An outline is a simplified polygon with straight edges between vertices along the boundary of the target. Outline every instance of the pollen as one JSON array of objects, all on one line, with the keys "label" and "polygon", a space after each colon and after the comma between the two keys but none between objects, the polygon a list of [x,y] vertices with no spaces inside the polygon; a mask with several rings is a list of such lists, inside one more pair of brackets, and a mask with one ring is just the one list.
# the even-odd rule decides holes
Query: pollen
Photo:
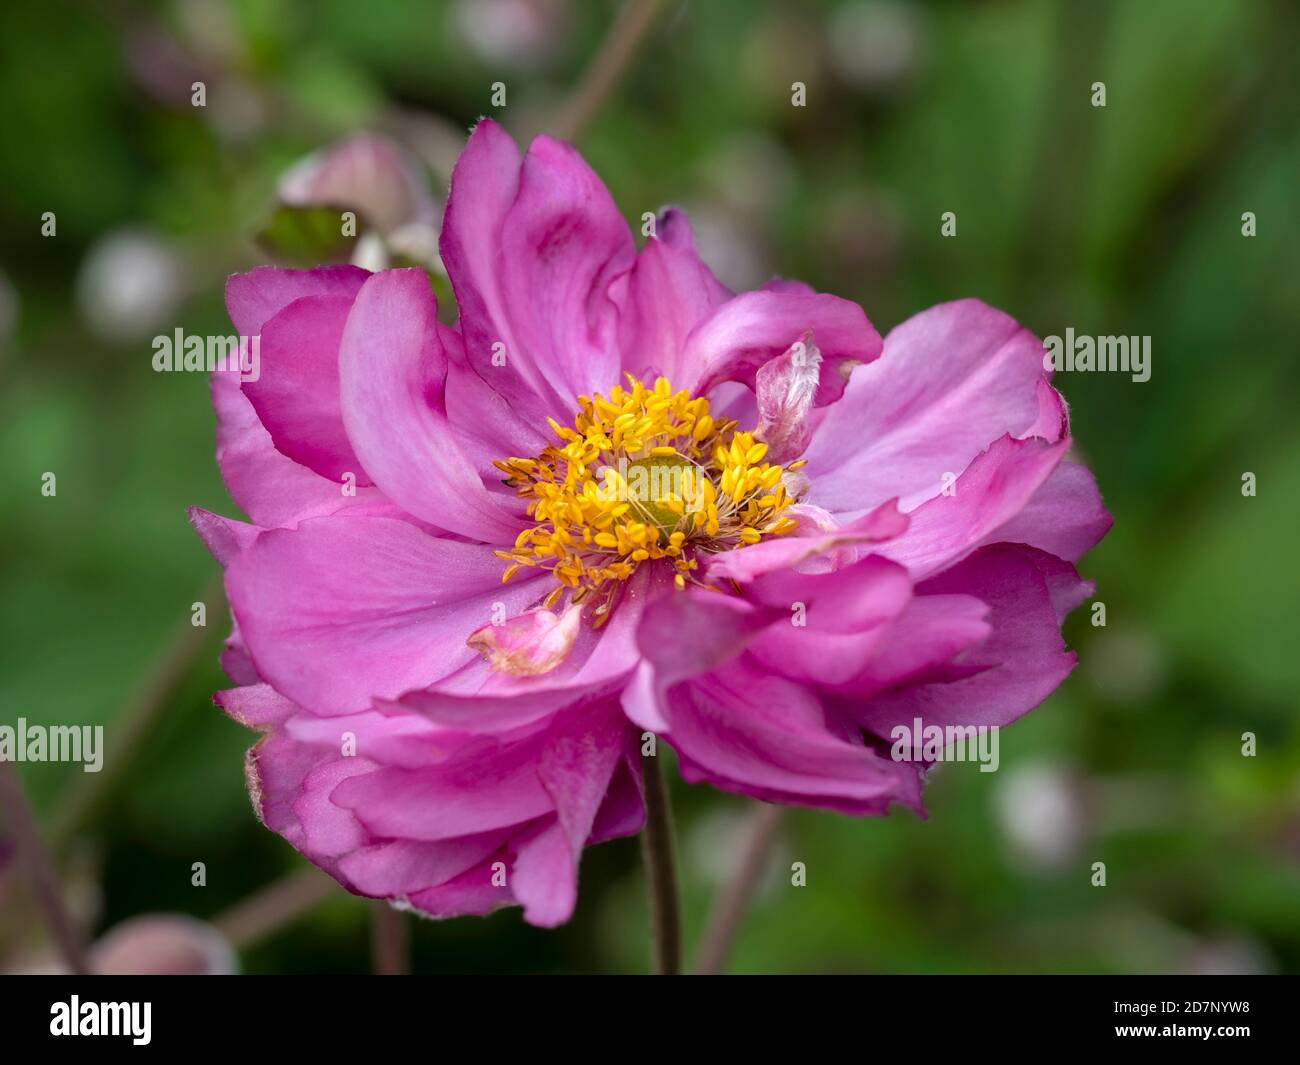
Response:
[{"label": "pollen", "polygon": [[628,374],[626,388],[616,384],[608,395],[578,396],[578,411],[570,427],[548,419],[555,441],[534,458],[511,457],[494,463],[505,475],[504,482],[525,499],[533,525],[519,534],[513,549],[496,552],[506,563],[503,582],[527,566],[550,571],[558,583],[544,602],[549,610],[567,596],[571,603],[595,602],[590,618],[597,627],[607,619],[623,587],[643,563],[669,567],[676,587],[709,586],[699,576],[701,556],[742,548],[795,530],[796,521],[784,513],[793,502],[785,476],[803,463],[782,466],[766,462],[767,445],[732,420],[712,416],[708,400],[673,388],[663,376],[650,387]]}]

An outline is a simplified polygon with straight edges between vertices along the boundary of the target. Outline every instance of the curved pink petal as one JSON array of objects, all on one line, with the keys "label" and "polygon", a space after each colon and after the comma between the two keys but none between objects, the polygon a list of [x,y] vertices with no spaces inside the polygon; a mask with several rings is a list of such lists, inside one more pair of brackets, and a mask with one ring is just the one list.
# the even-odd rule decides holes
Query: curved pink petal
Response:
[{"label": "curved pink petal", "polygon": [[918,587],[918,603],[928,596],[967,596],[988,604],[991,633],[983,642],[964,651],[952,676],[943,676],[890,689],[853,708],[853,717],[860,723],[884,738],[896,724],[908,724],[920,717],[926,725],[1006,725],[1041,703],[1072,670],[1077,656],[1065,649],[1059,625],[1066,609],[1078,604],[1091,590],[1068,563],[1026,546],[1001,544],[981,549],[963,562]]},{"label": "curved pink petal", "polygon": [[391,270],[373,276],[358,293],[339,348],[343,420],[350,441],[367,472],[384,494],[410,513],[441,528],[484,542],[512,543],[520,527],[519,518],[485,488],[481,479],[462,453],[448,423],[443,391],[448,362],[439,337],[436,301],[424,270]]},{"label": "curved pink petal", "polygon": [[1053,443],[1038,437],[1016,439],[1006,435],[977,457],[955,482],[952,495],[937,495],[909,514],[910,524],[904,533],[879,547],[879,553],[906,566],[916,581],[936,573],[973,551],[983,540],[1018,515],[1056,467],[1069,445],[1068,437]]},{"label": "curved pink petal", "polygon": [[850,562],[870,546],[884,543],[904,535],[909,525],[909,517],[899,511],[894,501],[888,501],[846,525],[826,529],[818,517],[816,508],[802,508],[798,519],[800,524],[792,534],[765,540],[741,550],[717,554],[706,561],[705,571],[711,581],[733,580],[743,584],[767,573],[787,569],[818,571],[833,569]]},{"label": "curved pink petal", "polygon": [[280,453],[241,388],[237,373],[216,372],[211,375],[211,392],[216,415],[216,457],[225,486],[238,506],[260,527],[292,526],[299,521],[344,510],[375,513],[394,510],[378,489],[329,480]]},{"label": "curved pink petal", "polygon": [[794,802],[855,814],[883,813],[893,801],[920,809],[919,781],[914,767],[889,761],[867,746],[853,729],[828,727],[827,711],[818,697],[805,686],[770,673],[744,656],[707,674],[668,688],[664,698],[667,736],[677,752],[682,775],[689,782],[702,782],[767,801]]},{"label": "curved pink petal", "polygon": [[921,681],[938,669],[949,679],[979,672],[982,666],[954,666],[953,659],[967,649],[986,639],[992,631],[987,604],[971,595],[926,594],[913,596],[897,616],[889,620],[868,654],[862,657],[848,676],[835,679],[823,677],[817,679],[818,688],[862,700],[890,688]]},{"label": "curved pink petal", "polygon": [[518,613],[542,594],[539,581],[501,586],[499,562],[487,547],[438,539],[401,520],[374,517],[313,519],[292,530],[274,530],[263,534],[251,548],[233,560],[226,572],[226,587],[243,638],[261,677],[290,699],[319,713],[340,714],[367,709],[373,699],[394,697],[406,691],[427,686],[463,665],[475,654],[465,643],[467,636],[493,615],[495,603],[507,613]]},{"label": "curved pink petal", "polygon": [[999,542],[1019,543],[1038,548],[1067,561],[1076,562],[1105,536],[1114,522],[1103,502],[1094,477],[1085,465],[1063,461],[1057,466],[1017,513],[983,539],[981,545]]},{"label": "curved pink petal", "polygon": [[956,476],[1000,436],[1020,437],[1035,432],[1053,443],[1061,438],[1063,413],[1048,413],[1043,423],[1039,386],[1046,383],[1041,342],[1012,318],[974,299],[930,307],[889,332],[880,360],[855,370],[842,398],[827,411],[804,455],[813,491],[811,501],[831,511],[852,516],[888,498],[899,498],[905,512],[942,491],[945,473]]},{"label": "curved pink petal", "polygon": [[513,142],[496,123],[485,120],[476,127],[454,171],[441,240],[441,253],[456,293],[469,363],[486,383],[539,423],[548,415],[567,420],[573,413],[576,395],[607,390],[621,379],[617,340],[617,308],[611,297],[611,284],[630,269],[636,254],[630,231],[600,180],[574,149],[544,136],[535,139],[521,163]]},{"label": "curved pink petal", "polygon": [[295,705],[267,684],[258,683],[217,692],[213,701],[234,720],[248,728],[266,730],[285,723],[298,709]]},{"label": "curved pink petal", "polygon": [[600,628],[582,624],[568,656],[557,668],[540,676],[514,676],[492,670],[479,659],[425,690],[407,692],[392,704],[380,702],[379,707],[383,712],[416,713],[446,730],[493,734],[526,728],[563,707],[592,700],[617,691],[639,663],[638,629],[645,607],[666,592],[672,594],[666,575],[642,570],[630,580],[609,622]]},{"label": "curved pink petal", "polygon": [[354,296],[303,296],[278,312],[262,326],[260,349],[260,373],[257,379],[244,382],[242,387],[279,453],[339,484],[349,472],[360,486],[370,484],[348,439],[342,420],[339,373],[339,348]]},{"label": "curved pink petal", "polygon": [[758,368],[782,354],[809,332],[822,357],[816,403],[819,407],[839,399],[854,366],[875,360],[882,351],[882,340],[858,304],[830,295],[784,289],[753,291],[736,296],[718,308],[691,332],[681,359],[685,387],[703,395],[724,381],[740,381],[753,389]]},{"label": "curved pink petal", "polygon": [[353,298],[370,275],[366,270],[351,265],[332,265],[308,269],[287,269],[272,267],[260,267],[246,273],[231,275],[227,281],[225,295],[227,310],[240,335],[249,338],[260,335],[263,325],[283,309],[299,298],[311,296],[337,296]]},{"label": "curved pink petal", "polygon": [[[337,864],[339,874],[354,892],[373,897],[403,899],[440,886],[480,866],[500,850],[510,838],[510,830],[506,829],[433,842],[400,839],[380,842],[358,848],[342,856]],[[490,882],[490,875],[483,875],[484,883]]]},{"label": "curved pink petal", "polygon": [[331,802],[351,812],[376,837],[428,841],[444,840],[519,824],[545,815],[553,810],[552,802],[536,773],[536,743],[493,744],[481,742],[467,746],[461,755],[427,770],[385,766],[366,774],[351,776],[332,792]]},{"label": "curved pink petal", "polygon": [[624,369],[646,382],[662,374],[675,383],[681,375],[681,359],[688,335],[697,324],[733,296],[731,292],[722,285],[698,256],[686,213],[671,208],[658,215],[655,237],[648,240],[627,277],[627,291],[620,301],[619,341]]},{"label": "curved pink petal", "polygon": [[199,507],[190,507],[188,513],[191,524],[215,559],[224,567],[235,557],[253,544],[262,530],[256,526],[207,511]]}]

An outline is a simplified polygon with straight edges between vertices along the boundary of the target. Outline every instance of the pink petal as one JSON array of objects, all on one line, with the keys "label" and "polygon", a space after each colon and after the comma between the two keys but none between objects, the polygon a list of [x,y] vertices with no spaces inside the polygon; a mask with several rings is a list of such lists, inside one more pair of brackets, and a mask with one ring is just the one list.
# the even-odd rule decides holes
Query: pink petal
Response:
[{"label": "pink petal", "polygon": [[486,547],[434,538],[404,521],[374,517],[312,519],[295,529],[266,532],[228,567],[225,584],[242,634],[260,675],[284,695],[320,714],[339,714],[367,709],[375,698],[391,698],[452,673],[475,654],[464,642],[500,602],[507,613],[524,609],[542,593],[535,581],[501,586],[500,563]]},{"label": "pink petal", "polygon": [[671,208],[661,213],[656,223],[656,237],[647,241],[628,276],[619,321],[619,342],[623,355],[623,368],[647,382],[662,374],[675,383],[681,375],[681,358],[687,337],[696,325],[733,295],[714,276],[697,254],[689,222],[684,212]]},{"label": "pink petal", "polygon": [[908,567],[915,581],[932,575],[973,551],[978,544],[1017,515],[1047,479],[1070,444],[1067,438],[1051,444],[1041,438],[1015,439],[1006,435],[977,457],[956,481],[953,495],[938,495],[911,512],[907,532],[879,547],[879,553]]},{"label": "pink petal", "polygon": [[283,723],[297,711],[297,707],[268,684],[258,683],[217,692],[213,701],[226,712],[232,719],[249,728],[265,730]]},{"label": "pink petal", "polygon": [[831,295],[782,290],[745,292],[724,304],[692,331],[682,357],[686,387],[703,395],[722,382],[736,380],[753,388],[759,367],[780,356],[809,331],[823,358],[815,404],[822,406],[840,398],[853,366],[875,360],[881,351],[882,340],[858,305]]},{"label": "pink petal", "polygon": [[213,556],[223,566],[227,565],[233,558],[252,545],[261,531],[257,526],[224,517],[197,507],[190,507],[188,513],[190,522]]},{"label": "pink petal", "polygon": [[384,494],[412,514],[439,527],[485,542],[512,542],[521,525],[488,491],[461,451],[448,423],[442,391],[448,363],[439,336],[436,301],[426,274],[420,269],[387,271],[373,276],[359,292],[343,334],[340,355],[343,422],[358,457]]},{"label": "pink petal", "polygon": [[1042,343],[1010,317],[976,300],[964,300],[924,310],[888,333],[880,360],[856,370],[841,400],[828,409],[804,455],[813,491],[809,501],[843,515],[854,515],[886,499],[899,498],[905,512],[941,492],[945,473],[959,474],[1001,435],[1020,437],[1034,431],[1053,442],[1061,438],[1063,409],[1045,426],[1040,424],[1040,383],[1045,384]]},{"label": "pink petal", "polygon": [[509,831],[498,830],[439,842],[393,840],[362,847],[342,857],[338,863],[339,872],[356,892],[373,897],[386,898],[403,898],[446,883],[480,865],[498,851],[509,838]]},{"label": "pink petal", "polygon": [[809,512],[805,511],[800,527],[792,534],[768,539],[742,549],[713,556],[706,562],[706,573],[711,581],[735,580],[743,584],[766,573],[791,568],[814,571],[837,568],[842,564],[847,564],[870,545],[881,544],[903,535],[909,524],[909,517],[898,511],[894,501],[889,501],[852,522],[827,532],[819,523],[809,519]]},{"label": "pink petal", "polygon": [[983,548],[962,563],[918,587],[918,601],[929,595],[973,597],[987,604],[992,632],[983,643],[964,652],[955,676],[893,688],[876,696],[855,711],[855,718],[884,738],[895,724],[909,724],[918,716],[928,725],[1006,725],[1038,705],[1061,683],[1075,665],[1075,654],[1066,651],[1060,632],[1060,610],[1077,603],[1090,589],[1069,564],[1031,548],[1006,544]]},{"label": "pink petal", "polygon": [[1017,513],[982,540],[980,545],[998,542],[1020,543],[1039,548],[1066,561],[1076,562],[1105,536],[1113,521],[1102,500],[1092,473],[1081,463],[1061,462]]},{"label": "pink petal", "polygon": [[339,346],[353,301],[351,296],[315,296],[296,299],[263,325],[260,346],[260,373],[256,380],[245,381],[242,387],[279,453],[339,484],[346,473],[351,473],[359,486],[370,484],[349,441],[342,420],[339,375]]},{"label": "pink petal", "polygon": [[690,782],[702,782],[767,801],[799,803],[854,814],[882,814],[894,800],[920,809],[919,786],[914,767],[889,761],[865,746],[853,729],[831,725],[820,699],[804,686],[769,673],[741,658],[701,677],[675,686],[666,693],[665,714],[670,723],[668,737],[677,753],[683,778]]},{"label": "pink petal", "polygon": [[263,325],[292,302],[305,296],[339,296],[353,298],[370,275],[363,269],[348,265],[331,265],[307,270],[260,267],[248,273],[231,275],[227,282],[225,296],[228,313],[240,335],[249,338],[260,335]]},{"label": "pink petal", "polygon": [[[535,139],[521,165],[513,143],[497,124],[484,120],[476,128],[455,169],[441,242],[441,252],[456,292],[469,362],[478,375],[536,423],[547,415],[569,419],[578,394],[606,391],[621,378],[615,331],[617,309],[610,296],[610,285],[633,265],[635,249],[630,232],[601,181],[572,148],[543,136]],[[492,363],[493,345],[504,344],[505,366]]]},{"label": "pink petal", "polygon": [[499,744],[483,741],[467,746],[456,757],[424,770],[387,767],[349,778],[330,796],[335,804],[352,812],[374,836],[430,841],[450,839],[527,822],[553,811],[553,802],[537,775],[536,761],[541,740]]},{"label": "pink petal", "polygon": [[425,690],[405,693],[394,705],[379,704],[384,712],[416,712],[446,730],[496,733],[525,728],[565,706],[598,698],[619,690],[641,660],[636,637],[645,606],[674,591],[666,576],[644,566],[627,584],[608,623],[598,629],[583,623],[570,653],[557,668],[539,677],[521,677],[492,671],[480,659]]},{"label": "pink petal", "polygon": [[392,510],[392,505],[373,487],[354,487],[352,496],[344,494],[349,485],[327,479],[279,453],[246,396],[242,393],[237,373],[219,372],[212,374],[211,389],[217,424],[216,455],[224,483],[233,499],[257,525],[265,527],[292,526],[299,521],[346,509],[360,512]]}]

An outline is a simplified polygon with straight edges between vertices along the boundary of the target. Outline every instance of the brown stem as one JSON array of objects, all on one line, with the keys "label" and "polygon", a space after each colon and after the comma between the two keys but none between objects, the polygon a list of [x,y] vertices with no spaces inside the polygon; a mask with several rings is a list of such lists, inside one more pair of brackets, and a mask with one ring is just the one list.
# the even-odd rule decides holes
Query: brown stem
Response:
[{"label": "brown stem", "polygon": [[716,898],[697,952],[694,971],[701,974],[717,974],[724,970],[734,944],[739,925],[752,900],[778,834],[784,811],[780,806],[762,803],[752,812],[745,829],[745,837],[738,862],[727,883]]},{"label": "brown stem", "polygon": [[580,81],[552,124],[552,132],[559,139],[575,141],[583,134],[628,69],[663,6],[663,0],[628,0],[592,60],[584,71]]},{"label": "brown stem", "polygon": [[646,812],[646,823],[641,838],[651,922],[651,934],[653,950],[653,971],[660,975],[677,975],[681,968],[681,936],[678,893],[673,848],[671,813],[666,786],[658,757],[642,757]]},{"label": "brown stem", "polygon": [[[109,754],[100,772],[80,775],[77,782],[54,812],[50,822],[50,840],[55,847],[61,847],[122,780],[134,754],[153,731],[159,719],[168,707],[168,701],[211,640],[212,627],[194,627],[188,618],[178,624],[166,647],[152,666],[138,689],[115,716],[107,731],[106,744]],[[224,625],[225,597],[222,581],[219,574],[204,590],[199,601],[206,603],[208,619]]]},{"label": "brown stem", "polygon": [[373,902],[372,917],[371,945],[372,971],[377,975],[410,975],[410,925],[407,915],[394,908],[384,901]]},{"label": "brown stem", "polygon": [[14,837],[19,855],[26,860],[31,876],[33,889],[50,931],[68,967],[74,974],[83,975],[89,973],[86,943],[82,932],[67,906],[57,869],[44,839],[15,765],[0,759],[0,807]]},{"label": "brown stem", "polygon": [[337,883],[314,867],[307,867],[265,886],[216,917],[212,923],[236,949],[246,948],[299,918],[339,890]]}]

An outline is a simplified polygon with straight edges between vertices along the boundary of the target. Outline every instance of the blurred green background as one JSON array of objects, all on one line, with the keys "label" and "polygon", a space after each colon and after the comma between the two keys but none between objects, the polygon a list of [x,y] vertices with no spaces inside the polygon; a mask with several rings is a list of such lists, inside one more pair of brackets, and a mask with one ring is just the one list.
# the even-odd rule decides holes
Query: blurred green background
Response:
[{"label": "blurred green background", "polygon": [[[1296,194],[1300,184],[1300,8],[1282,0],[734,2],[669,3],[637,60],[580,141],[631,221],[669,202],[689,208],[705,258],[736,289],[781,273],[861,302],[881,332],[932,303],[972,294],[1005,309],[1037,333],[1151,335],[1153,376],[1060,374],[1080,452],[1096,472],[1116,528],[1082,566],[1108,610],[1104,629],[1080,609],[1066,630],[1082,664],[1045,706],[1003,734],[1000,772],[953,764],[934,773],[926,823],[904,812],[871,821],[793,810],[733,958],[736,971],[1300,972],[1300,731],[1297,727],[1300,477],[1300,252]],[[360,128],[386,132],[408,147],[439,200],[466,129],[488,113],[520,136],[547,128],[618,14],[615,3],[272,0],[88,3],[7,3],[0,45],[0,445],[4,516],[0,524],[0,720],[107,724],[110,764],[126,715],[162,696],[127,764],[85,806],[59,844],[80,913],[99,931],[137,913],[170,911],[210,918],[305,863],[251,815],[240,757],[253,738],[211,706],[224,616],[193,636],[188,615],[217,570],[185,520],[191,504],[234,515],[213,460],[213,419],[203,375],[152,372],[153,335],[225,333],[223,277],[266,260],[249,238],[271,210],[278,176],[295,160]],[[637,844],[627,839],[588,851],[576,918],[555,933],[528,928],[516,911],[413,928],[416,971],[644,971],[648,953]],[[245,972],[366,971],[370,905],[342,893],[242,952]],[[674,783],[688,938],[695,939],[736,846],[746,802]],[[20,766],[41,813],[52,825],[88,797],[76,766]],[[10,870],[0,871],[0,964],[36,949],[29,906]],[[190,107],[191,82],[208,84],[208,107]],[[789,886],[790,862],[807,863],[807,887]],[[791,82],[807,84],[807,107],[791,107]],[[190,886],[193,861],[207,863],[207,887]],[[1090,885],[1092,862],[1107,863],[1107,886]],[[57,497],[41,496],[43,472],[57,472]],[[956,212],[957,236],[939,234],[944,211]],[[1259,737],[1256,757],[1241,756],[1244,731]],[[56,212],[57,236],[40,234],[45,211]],[[506,107],[490,105],[495,81],[507,85]],[[1245,471],[1257,474],[1258,495],[1242,496]],[[1257,216],[1257,236],[1241,235],[1245,211]],[[1089,102],[1096,81],[1106,84],[1106,107]]]}]

